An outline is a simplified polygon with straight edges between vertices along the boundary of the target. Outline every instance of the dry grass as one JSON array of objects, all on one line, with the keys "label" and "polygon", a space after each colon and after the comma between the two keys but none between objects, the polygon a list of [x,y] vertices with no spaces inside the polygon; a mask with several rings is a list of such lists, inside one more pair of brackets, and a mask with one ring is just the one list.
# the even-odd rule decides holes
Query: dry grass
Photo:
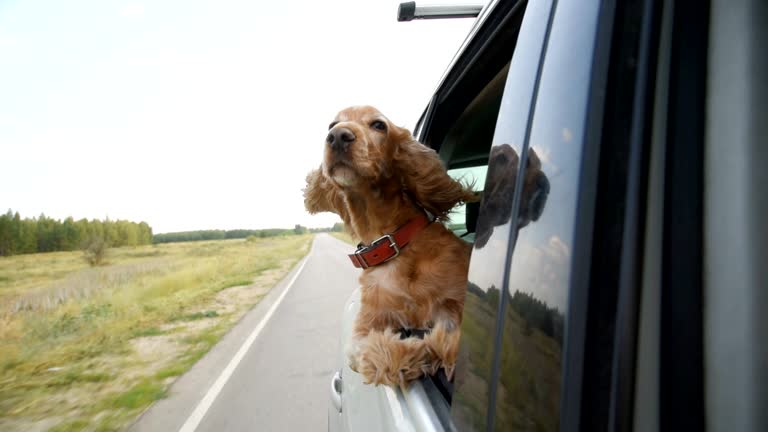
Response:
[{"label": "dry grass", "polygon": [[50,430],[118,430],[155,400],[164,396],[167,385],[190,367],[308,251],[311,236],[291,236],[253,241],[235,240],[169,244],[110,250],[106,266],[91,268],[85,263],[80,252],[64,252],[0,258],[0,431]]}]

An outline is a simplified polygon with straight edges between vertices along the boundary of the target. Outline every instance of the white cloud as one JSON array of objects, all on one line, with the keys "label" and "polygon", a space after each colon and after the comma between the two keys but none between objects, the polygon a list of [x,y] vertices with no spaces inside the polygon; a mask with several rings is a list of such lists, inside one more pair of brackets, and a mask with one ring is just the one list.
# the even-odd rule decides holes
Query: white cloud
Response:
[{"label": "white cloud", "polygon": [[121,8],[119,12],[121,16],[129,18],[138,18],[144,16],[144,5],[141,3],[130,3]]},{"label": "white cloud", "polygon": [[564,311],[567,305],[570,262],[570,247],[557,235],[550,236],[544,243],[535,244],[524,227],[520,233],[516,246],[510,276],[509,286],[511,291],[517,290],[531,294],[538,299],[543,301]]},{"label": "white cloud", "polygon": [[18,41],[16,37],[15,36],[3,35],[0,34],[0,48],[8,48],[15,47],[18,45]]}]

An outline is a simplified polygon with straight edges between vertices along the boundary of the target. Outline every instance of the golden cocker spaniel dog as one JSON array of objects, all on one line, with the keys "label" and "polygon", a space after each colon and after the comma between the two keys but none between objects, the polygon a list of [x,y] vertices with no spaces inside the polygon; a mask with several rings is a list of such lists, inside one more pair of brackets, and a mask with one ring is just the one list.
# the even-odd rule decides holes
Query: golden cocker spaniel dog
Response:
[{"label": "golden cocker spaniel dog", "polygon": [[436,152],[416,141],[408,130],[395,125],[372,106],[347,108],[339,113],[329,127],[321,167],[309,173],[304,194],[306,209],[311,213],[334,212],[342,218],[349,233],[362,243],[357,253],[349,256],[355,265],[365,268],[359,279],[361,286],[361,307],[354,326],[353,339],[347,349],[350,367],[361,374],[369,384],[403,385],[426,374],[432,375],[441,367],[452,377],[458,349],[460,323],[467,284],[467,273],[471,246],[457,237],[441,223],[455,205],[478,199],[467,186],[449,177]]}]

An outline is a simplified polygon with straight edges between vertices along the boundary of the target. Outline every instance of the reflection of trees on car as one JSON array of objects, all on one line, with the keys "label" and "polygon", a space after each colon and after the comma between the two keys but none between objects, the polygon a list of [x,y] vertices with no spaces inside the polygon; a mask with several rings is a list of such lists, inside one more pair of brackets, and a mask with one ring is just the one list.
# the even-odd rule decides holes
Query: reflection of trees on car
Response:
[{"label": "reflection of trees on car", "polygon": [[[544,301],[535,298],[532,294],[519,291],[515,291],[513,295],[508,297],[507,301],[510,307],[521,317],[526,321],[526,331],[531,335],[531,329],[536,328],[549,337],[553,338],[561,347],[563,342],[564,320],[564,315],[555,307],[551,307]],[[484,300],[492,309],[498,305],[500,291],[495,286],[491,286],[486,293],[476,285],[469,281],[468,288],[468,292]],[[491,310],[488,310],[489,315],[492,316]]]},{"label": "reflection of trees on car", "polygon": [[[515,349],[505,350],[501,360],[501,379],[499,388],[500,406],[513,406],[515,410],[508,412],[497,411],[496,425],[498,430],[557,430],[559,416],[550,415],[558,411],[563,332],[564,318],[561,312],[529,294],[517,291],[511,296],[506,292],[507,307],[502,344],[513,345]],[[478,392],[487,387],[478,384],[488,379],[483,372],[490,369],[493,358],[493,345],[484,342],[484,330],[492,325],[502,292],[493,285],[486,291],[470,282],[462,327],[462,369],[467,372],[456,376],[457,384],[463,391],[453,394],[462,409],[454,413],[462,425],[478,425],[484,422],[486,398]]]},{"label": "reflection of trees on car", "polygon": [[[509,301],[506,313],[502,345],[514,348],[501,350],[499,385],[497,391],[496,430],[517,430],[554,431],[559,429],[559,403],[561,379],[562,339],[562,315],[554,309],[548,308],[545,303],[527,294],[516,292]],[[560,332],[560,340],[553,336]],[[560,331],[556,330],[558,320]]]},{"label": "reflection of trees on car", "polygon": [[516,311],[526,322],[526,330],[530,335],[532,327],[541,330],[541,332],[557,341],[558,345],[562,346],[563,340],[564,316],[557,308],[550,308],[546,302],[537,299],[531,294],[515,291],[510,300],[510,307]]}]

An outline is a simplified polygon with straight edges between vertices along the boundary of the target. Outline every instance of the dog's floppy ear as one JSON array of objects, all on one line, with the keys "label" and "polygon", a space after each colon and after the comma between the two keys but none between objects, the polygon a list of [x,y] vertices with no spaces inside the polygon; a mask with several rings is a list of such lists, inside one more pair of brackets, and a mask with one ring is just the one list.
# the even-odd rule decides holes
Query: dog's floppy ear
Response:
[{"label": "dog's floppy ear", "polygon": [[476,231],[476,236],[474,244],[477,249],[484,247],[496,227],[504,224],[510,219],[512,210],[508,200],[513,197],[519,164],[519,156],[512,146],[508,144],[493,146],[490,152],[486,182],[480,207]]},{"label": "dog's floppy ear", "polygon": [[403,139],[396,148],[393,157],[393,168],[401,180],[406,193],[414,199],[416,203],[439,219],[444,219],[448,212],[459,203],[478,200],[473,191],[468,187],[450,177],[435,151],[414,140],[406,130],[407,139]]},{"label": "dog's floppy ear", "polygon": [[523,190],[521,199],[520,212],[518,220],[518,227],[521,228],[532,221],[537,221],[540,217],[544,210],[550,189],[550,184],[547,177],[542,170],[542,164],[537,154],[533,148],[529,148],[526,166],[525,180],[523,186]]},{"label": "dog's floppy ear", "polygon": [[311,171],[306,178],[306,186],[303,190],[305,208],[309,213],[313,214],[321,212],[332,212],[344,217],[346,212],[343,204],[343,200],[337,188],[322,174],[322,168]]}]

